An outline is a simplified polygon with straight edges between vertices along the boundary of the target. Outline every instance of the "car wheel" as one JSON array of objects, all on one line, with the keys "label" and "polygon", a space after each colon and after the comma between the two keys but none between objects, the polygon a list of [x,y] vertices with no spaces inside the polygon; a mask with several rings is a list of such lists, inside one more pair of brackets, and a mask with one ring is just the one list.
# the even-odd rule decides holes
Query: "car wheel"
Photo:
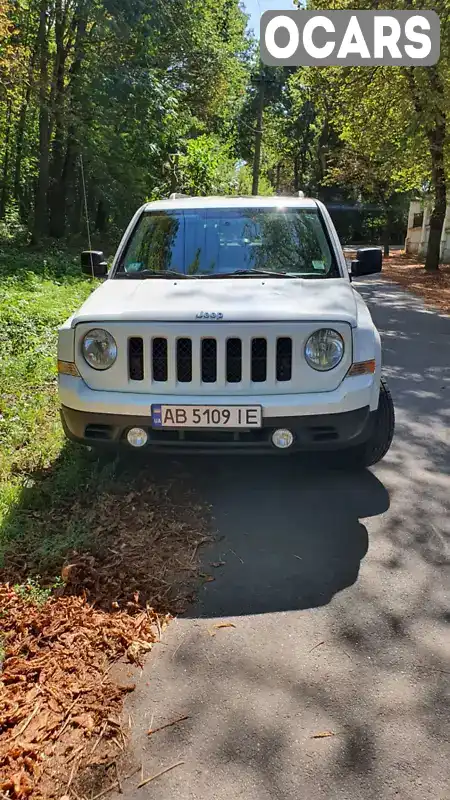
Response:
[{"label": "car wheel", "polygon": [[391,446],[394,434],[395,426],[395,412],[392,397],[386,381],[382,379],[380,385],[380,393],[379,402],[372,433],[367,442],[360,446],[352,448],[346,451],[346,465],[363,468],[372,466],[381,461],[387,454]]}]

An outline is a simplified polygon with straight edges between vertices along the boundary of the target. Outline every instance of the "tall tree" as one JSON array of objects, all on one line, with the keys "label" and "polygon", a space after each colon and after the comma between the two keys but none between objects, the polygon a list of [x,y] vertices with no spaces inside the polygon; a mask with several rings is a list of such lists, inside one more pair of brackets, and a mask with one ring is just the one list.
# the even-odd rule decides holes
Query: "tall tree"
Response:
[{"label": "tall tree", "polygon": [[[203,159],[209,164],[203,186],[226,185],[214,173],[216,161],[227,165],[225,171],[233,186],[236,180],[233,158],[237,116],[244,101],[249,69],[249,42],[246,32],[246,18],[237,0],[20,0],[0,0],[0,76],[8,79],[6,92],[0,89],[0,202],[13,209],[16,202],[36,241],[47,234],[59,238],[79,231],[82,212],[80,174],[81,155],[85,166],[89,213],[99,229],[121,227],[136,205],[147,198],[160,196],[176,186],[177,170],[167,169],[167,164],[182,164],[182,180],[188,183]],[[19,81],[11,73],[19,50],[23,67]],[[198,139],[198,148],[190,144]]]},{"label": "tall tree", "polygon": [[39,134],[38,157],[38,170],[35,200],[33,235],[33,240],[37,241],[47,230],[47,195],[49,180],[49,87],[48,79],[49,59],[48,17],[49,11],[49,0],[41,0],[39,12],[39,26],[37,38],[37,45],[39,56]]},{"label": "tall tree", "polygon": [[[425,265],[426,271],[437,271],[439,266],[442,232],[446,214],[448,181],[448,170],[445,157],[445,151],[449,141],[449,136],[447,116],[448,102],[450,98],[450,93],[445,91],[444,80],[448,80],[449,66],[447,62],[447,75],[444,77],[436,66],[432,66],[426,69],[408,68],[404,70],[406,77],[415,113],[418,119],[422,120],[422,124],[427,141],[431,165],[431,182],[434,194],[434,202],[430,220],[430,230]],[[447,17],[447,24],[444,29],[450,34],[450,28]]]},{"label": "tall tree", "polygon": [[[417,148],[412,156],[412,169],[418,165],[415,189],[424,190],[428,178],[433,200],[433,207],[426,263],[426,270],[434,271],[438,269],[440,257],[440,245],[445,215],[448,165],[446,154],[449,144],[449,134],[447,122],[447,111],[450,101],[450,3],[446,0],[425,0],[419,4],[414,0],[397,0],[394,4],[377,0],[376,6],[369,3],[369,7],[396,9],[431,8],[439,13],[441,28],[441,57],[437,65],[430,67],[403,68],[399,67],[340,68],[338,80],[334,82],[333,102],[338,115],[342,117],[339,107],[344,110],[347,119],[342,125],[345,139],[358,138],[358,126],[364,125],[364,131],[370,141],[377,141],[376,149],[381,151],[385,148],[391,149],[391,143],[405,138],[404,133],[410,134]],[[368,4],[361,0],[336,0],[333,8],[367,8]],[[368,118],[361,115],[360,110],[366,104],[378,109],[378,114]],[[328,8],[326,0],[313,0],[311,8]],[[425,177],[420,168],[426,160],[429,174]],[[399,118],[395,108],[395,102],[399,102],[403,115]],[[385,121],[393,118],[397,124],[386,126]],[[403,164],[404,158],[399,149],[399,164]]]}]

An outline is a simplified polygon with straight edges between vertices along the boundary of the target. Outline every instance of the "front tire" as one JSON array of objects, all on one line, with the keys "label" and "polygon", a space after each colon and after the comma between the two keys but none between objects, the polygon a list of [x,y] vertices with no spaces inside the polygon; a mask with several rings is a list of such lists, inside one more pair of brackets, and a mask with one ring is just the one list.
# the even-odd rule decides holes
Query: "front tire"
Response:
[{"label": "front tire", "polygon": [[393,440],[395,428],[395,412],[392,397],[386,381],[382,379],[380,383],[380,392],[378,409],[375,415],[375,419],[372,432],[370,437],[363,445],[349,449],[346,453],[346,465],[363,468],[373,466],[379,462],[385,457],[389,450]]}]

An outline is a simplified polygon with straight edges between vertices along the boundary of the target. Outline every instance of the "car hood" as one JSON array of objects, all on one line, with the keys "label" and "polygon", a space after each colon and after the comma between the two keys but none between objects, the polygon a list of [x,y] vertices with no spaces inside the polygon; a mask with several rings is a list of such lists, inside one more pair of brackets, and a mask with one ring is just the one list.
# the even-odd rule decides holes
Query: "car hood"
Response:
[{"label": "car hood", "polygon": [[188,322],[201,320],[201,315],[214,315],[225,322],[280,321],[344,321],[355,327],[357,323],[357,304],[352,286],[346,279],[277,279],[232,278],[228,279],[172,280],[167,279],[133,280],[108,280],[92,294],[72,319],[72,326],[82,322],[113,322],[140,321]]}]

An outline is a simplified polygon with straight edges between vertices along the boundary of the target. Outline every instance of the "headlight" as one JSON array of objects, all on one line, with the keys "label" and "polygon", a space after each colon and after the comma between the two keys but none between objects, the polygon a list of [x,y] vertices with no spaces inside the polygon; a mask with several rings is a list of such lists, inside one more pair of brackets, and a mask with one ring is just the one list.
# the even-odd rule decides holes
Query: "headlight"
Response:
[{"label": "headlight", "polygon": [[322,329],[315,332],[308,340],[305,347],[305,357],[308,364],[314,369],[318,371],[327,371],[331,370],[339,365],[343,358],[345,348],[343,339],[339,333],[330,329]]},{"label": "headlight", "polygon": [[82,342],[82,353],[88,365],[97,370],[107,370],[115,363],[117,356],[117,346],[114,337],[106,331],[101,329],[93,329],[86,334]]}]

